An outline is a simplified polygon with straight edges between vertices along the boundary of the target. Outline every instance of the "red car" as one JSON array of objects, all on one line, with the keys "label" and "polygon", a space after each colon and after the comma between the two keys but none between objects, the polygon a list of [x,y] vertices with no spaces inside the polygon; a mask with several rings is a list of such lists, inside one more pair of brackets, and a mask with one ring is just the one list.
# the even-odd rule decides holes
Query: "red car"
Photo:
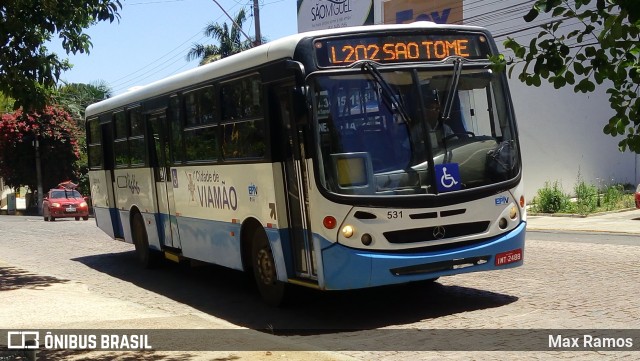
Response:
[{"label": "red car", "polygon": [[635,195],[635,200],[636,208],[640,209],[640,184],[639,184],[636,190]]},{"label": "red car", "polygon": [[81,219],[88,220],[89,216],[89,208],[87,203],[81,194],[76,190],[63,187],[51,189],[43,200],[43,211],[44,221],[55,221],[56,218],[64,218],[75,217],[76,221]]}]

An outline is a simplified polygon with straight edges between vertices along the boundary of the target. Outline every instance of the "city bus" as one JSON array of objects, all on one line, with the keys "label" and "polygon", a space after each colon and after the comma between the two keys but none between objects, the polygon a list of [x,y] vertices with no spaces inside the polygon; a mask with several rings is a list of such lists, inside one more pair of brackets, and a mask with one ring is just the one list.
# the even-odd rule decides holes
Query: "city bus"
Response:
[{"label": "city bus", "polygon": [[86,113],[90,186],[97,226],[113,238],[133,244],[140,264],[149,268],[167,259],[177,262],[195,260],[251,273],[255,279],[260,294],[267,304],[279,305],[292,285],[328,290],[347,290],[413,282],[429,283],[443,276],[516,267],[523,264],[526,214],[520,151],[514,112],[505,74],[493,71],[489,57],[498,53],[490,33],[483,28],[419,22],[405,25],[379,25],[314,31],[288,36],[88,106]]}]

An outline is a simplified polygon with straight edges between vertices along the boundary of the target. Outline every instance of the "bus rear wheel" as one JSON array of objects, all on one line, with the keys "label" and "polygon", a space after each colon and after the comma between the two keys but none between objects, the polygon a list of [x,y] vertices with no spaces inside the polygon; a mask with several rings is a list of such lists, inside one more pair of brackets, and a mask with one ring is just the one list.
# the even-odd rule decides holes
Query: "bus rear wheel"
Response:
[{"label": "bus rear wheel", "polygon": [[275,307],[282,305],[285,299],[286,284],[277,280],[276,264],[274,260],[272,251],[266,236],[263,231],[256,231],[253,236],[252,249],[252,266],[255,280],[259,291],[264,302]]},{"label": "bus rear wheel", "polygon": [[132,218],[131,227],[132,236],[135,249],[139,264],[144,268],[152,268],[158,265],[161,259],[160,253],[149,248],[148,239],[144,224],[143,218],[140,213],[135,213]]}]

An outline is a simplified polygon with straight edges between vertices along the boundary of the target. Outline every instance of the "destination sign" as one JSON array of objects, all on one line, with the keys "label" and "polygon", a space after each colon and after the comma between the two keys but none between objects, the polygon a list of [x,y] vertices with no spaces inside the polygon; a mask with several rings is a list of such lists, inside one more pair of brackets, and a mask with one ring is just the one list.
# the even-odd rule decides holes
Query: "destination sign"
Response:
[{"label": "destination sign", "polygon": [[384,63],[419,62],[424,61],[438,61],[451,56],[457,56],[469,59],[487,59],[490,53],[489,45],[485,36],[481,34],[449,34],[443,35],[432,34],[428,35],[402,35],[329,39],[320,40],[315,42],[316,54],[318,65],[322,67],[335,66],[345,66],[363,60],[369,60]]}]

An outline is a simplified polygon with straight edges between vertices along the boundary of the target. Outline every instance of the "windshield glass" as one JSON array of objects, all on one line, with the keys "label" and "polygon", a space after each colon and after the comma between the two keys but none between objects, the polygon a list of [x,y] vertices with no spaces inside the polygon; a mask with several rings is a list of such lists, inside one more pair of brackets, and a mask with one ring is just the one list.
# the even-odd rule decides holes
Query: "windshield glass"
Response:
[{"label": "windshield glass", "polygon": [[[519,165],[513,125],[507,110],[500,77],[486,69],[430,70],[371,70],[368,63],[361,72],[338,75],[317,76],[314,81],[313,89],[319,151],[319,167],[321,183],[330,193],[376,195],[441,193],[479,187],[506,180],[518,175]],[[453,75],[459,75],[455,82]]]},{"label": "windshield glass", "polygon": [[74,190],[57,190],[51,192],[51,197],[52,199],[71,198],[82,198],[81,194],[78,191]]}]

